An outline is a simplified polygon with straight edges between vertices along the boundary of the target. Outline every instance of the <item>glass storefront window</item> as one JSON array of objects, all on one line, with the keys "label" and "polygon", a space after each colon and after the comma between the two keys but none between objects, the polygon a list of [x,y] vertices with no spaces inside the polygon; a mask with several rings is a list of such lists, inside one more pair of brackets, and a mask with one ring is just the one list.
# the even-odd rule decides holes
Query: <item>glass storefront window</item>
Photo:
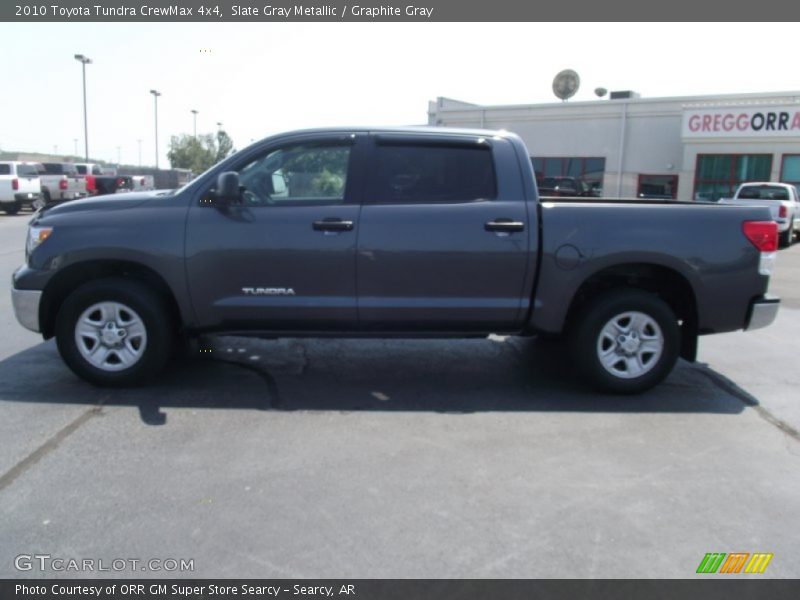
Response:
[{"label": "glass storefront window", "polygon": [[541,180],[545,177],[573,177],[586,183],[592,197],[602,197],[602,190],[605,167],[605,157],[533,157],[531,159],[537,180]]},{"label": "glass storefront window", "polygon": [[641,198],[662,199],[675,199],[677,196],[678,180],[678,176],[672,175],[639,175],[637,197]]},{"label": "glass storefront window", "polygon": [[780,180],[782,182],[794,184],[798,189],[798,193],[800,193],[800,155],[794,155],[784,154],[782,160]]},{"label": "glass storefront window", "polygon": [[727,155],[698,154],[697,159],[694,192],[694,200],[717,201],[723,197],[731,197],[740,183],[748,181],[769,181],[772,163],[772,154]]}]

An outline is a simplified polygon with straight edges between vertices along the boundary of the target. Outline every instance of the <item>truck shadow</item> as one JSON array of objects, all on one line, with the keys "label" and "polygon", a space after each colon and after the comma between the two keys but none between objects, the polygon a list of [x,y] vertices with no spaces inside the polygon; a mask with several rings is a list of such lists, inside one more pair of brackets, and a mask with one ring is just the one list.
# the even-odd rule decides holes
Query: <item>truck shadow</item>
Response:
[{"label": "truck shadow", "polygon": [[138,407],[142,421],[153,426],[167,423],[165,409],[239,409],[259,411],[410,411],[458,414],[497,411],[627,412],[634,413],[705,413],[736,414],[759,402],[730,381],[706,367],[681,362],[666,381],[650,392],[637,396],[601,395],[584,386],[575,375],[566,352],[558,343],[514,338],[463,340],[265,340],[225,337],[203,339],[197,356],[174,361],[157,381],[143,388],[101,389],[79,380],[62,364],[52,340],[0,361],[0,400],[15,402],[56,403]]}]

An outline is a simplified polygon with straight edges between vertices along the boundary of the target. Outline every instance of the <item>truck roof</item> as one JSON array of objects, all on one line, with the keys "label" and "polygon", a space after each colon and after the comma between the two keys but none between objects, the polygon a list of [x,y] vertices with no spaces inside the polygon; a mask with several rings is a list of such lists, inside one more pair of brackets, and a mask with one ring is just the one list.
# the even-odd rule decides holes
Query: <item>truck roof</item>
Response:
[{"label": "truck roof", "polygon": [[511,132],[504,130],[495,130],[475,128],[456,128],[436,126],[420,126],[395,126],[375,127],[365,126],[313,128],[296,130],[284,132],[269,137],[279,137],[296,135],[300,134],[351,133],[413,133],[433,135],[461,135],[495,137],[510,137],[516,135]]}]

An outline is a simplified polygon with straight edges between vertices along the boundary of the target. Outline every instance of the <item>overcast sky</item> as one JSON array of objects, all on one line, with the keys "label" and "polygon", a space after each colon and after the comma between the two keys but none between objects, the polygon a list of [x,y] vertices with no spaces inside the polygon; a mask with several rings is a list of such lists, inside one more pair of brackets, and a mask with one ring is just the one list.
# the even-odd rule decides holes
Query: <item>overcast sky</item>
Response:
[{"label": "overcast sky", "polygon": [[394,125],[426,123],[427,102],[441,95],[482,104],[507,104],[554,101],[550,82],[560,69],[572,68],[581,75],[581,87],[574,100],[593,100],[593,88],[633,89],[648,97],[727,93],[800,90],[800,72],[796,69],[797,43],[796,24],[680,24],[532,23],[510,24],[371,23],[83,24],[0,24],[0,56],[4,57],[0,101],[0,149],[73,153],[76,139],[79,153],[83,153],[83,125],[80,65],[72,56],[80,52],[95,61],[87,67],[90,156],[116,162],[118,145],[123,163],[138,164],[138,139],[142,139],[142,164],[154,164],[153,88],[159,90],[159,144],[161,164],[165,166],[169,135],[192,132],[192,109],[198,110],[198,132],[212,132],[221,121],[239,148],[267,135],[286,130],[316,126],[358,124]]}]

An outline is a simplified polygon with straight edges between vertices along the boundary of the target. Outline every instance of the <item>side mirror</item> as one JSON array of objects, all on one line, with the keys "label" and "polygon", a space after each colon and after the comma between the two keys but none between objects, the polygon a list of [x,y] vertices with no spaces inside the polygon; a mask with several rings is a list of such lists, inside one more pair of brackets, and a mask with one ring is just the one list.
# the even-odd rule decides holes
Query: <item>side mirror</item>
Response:
[{"label": "side mirror", "polygon": [[239,176],[237,172],[223,172],[218,177],[215,196],[218,204],[223,205],[227,205],[237,203],[240,198],[240,191]]}]

